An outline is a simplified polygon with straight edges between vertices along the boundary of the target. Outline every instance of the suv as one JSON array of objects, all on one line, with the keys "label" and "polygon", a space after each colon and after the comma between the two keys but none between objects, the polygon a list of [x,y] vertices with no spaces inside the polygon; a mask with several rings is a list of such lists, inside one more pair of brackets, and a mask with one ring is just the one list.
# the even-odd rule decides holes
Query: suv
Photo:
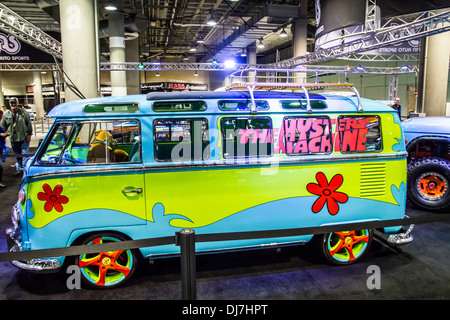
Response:
[{"label": "suv", "polygon": [[408,153],[408,196],[412,203],[421,208],[433,211],[450,211],[450,117],[425,117],[423,118],[412,118],[402,122],[404,132],[406,140],[406,149]]}]

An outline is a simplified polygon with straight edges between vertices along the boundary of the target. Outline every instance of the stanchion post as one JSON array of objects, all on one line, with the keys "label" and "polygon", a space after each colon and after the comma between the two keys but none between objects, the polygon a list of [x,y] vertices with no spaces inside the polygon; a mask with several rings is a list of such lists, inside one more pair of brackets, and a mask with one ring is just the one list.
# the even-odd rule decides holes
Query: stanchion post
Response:
[{"label": "stanchion post", "polygon": [[182,229],[181,231],[176,233],[176,245],[180,246],[181,260],[181,270],[182,292],[182,300],[196,300],[196,272],[195,249],[195,231],[192,229]]}]

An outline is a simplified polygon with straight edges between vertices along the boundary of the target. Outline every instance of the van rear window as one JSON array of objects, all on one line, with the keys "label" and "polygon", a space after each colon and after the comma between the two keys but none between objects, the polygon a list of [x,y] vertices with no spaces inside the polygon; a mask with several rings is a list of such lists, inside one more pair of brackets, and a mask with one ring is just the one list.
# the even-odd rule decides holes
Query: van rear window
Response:
[{"label": "van rear window", "polygon": [[207,109],[207,107],[206,102],[202,101],[158,101],[153,103],[152,107],[155,112],[167,112],[188,111],[203,111]]},{"label": "van rear window", "polygon": [[283,126],[282,131],[284,138],[284,146],[280,146],[279,150],[288,155],[300,155],[323,154],[329,154],[333,151],[332,144],[331,121],[329,117],[322,116],[324,117],[285,117],[283,121]]},{"label": "van rear window", "polygon": [[206,119],[199,119],[156,119],[153,124],[155,141],[154,146],[154,152],[155,160],[160,161],[165,161],[180,162],[198,160],[207,160],[209,157],[209,147],[208,124]]},{"label": "van rear window", "polygon": [[382,150],[382,141],[380,121],[379,116],[340,116],[338,119],[338,133],[337,138],[339,138],[340,151],[343,153],[362,152],[377,152]]}]

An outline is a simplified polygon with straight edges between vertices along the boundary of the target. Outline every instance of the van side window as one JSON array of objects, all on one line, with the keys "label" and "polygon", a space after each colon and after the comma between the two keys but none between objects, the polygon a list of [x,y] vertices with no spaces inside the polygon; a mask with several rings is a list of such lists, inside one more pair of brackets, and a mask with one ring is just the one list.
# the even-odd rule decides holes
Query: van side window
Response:
[{"label": "van side window", "polygon": [[[250,111],[251,107],[250,105],[252,101],[248,100],[220,100],[218,103],[219,109],[225,111]],[[265,110],[269,110],[269,105],[267,101],[261,100],[256,100],[255,102],[257,111]]]},{"label": "van side window", "polygon": [[205,160],[209,159],[209,143],[208,124],[206,119],[156,119],[153,124],[155,141],[154,146],[154,155],[156,161],[167,161],[178,162],[198,160]]},{"label": "van side window", "polygon": [[335,136],[340,139],[340,149],[341,153],[364,152],[376,152],[382,150],[382,141],[380,121],[379,116],[340,116],[338,119],[338,128],[339,134]]},{"label": "van side window", "polygon": [[331,122],[329,117],[323,116],[318,117],[284,117],[283,122],[284,149],[283,151],[288,155],[326,154],[330,154],[333,150],[332,145]]},{"label": "van side window", "polygon": [[106,164],[140,162],[141,149],[140,142],[140,123],[137,121],[82,121],[78,122],[66,123],[57,124],[50,136],[50,141],[44,150],[38,158],[38,164],[44,165],[48,164],[53,165],[67,165]]},{"label": "van side window", "polygon": [[167,101],[158,101],[153,103],[152,107],[155,112],[184,111],[203,111],[207,109],[207,107],[206,102],[202,101],[177,101],[173,102]]},{"label": "van side window", "polygon": [[223,157],[228,159],[233,158],[258,157],[271,156],[273,153],[273,139],[272,122],[269,117],[222,117],[220,121],[221,132],[223,144]]},{"label": "van side window", "polygon": [[[280,101],[282,109],[293,109],[306,110],[307,108],[307,102],[306,98],[301,100],[284,100]],[[312,109],[326,109],[327,105],[325,101],[322,100],[312,99],[311,98],[310,103]]]}]

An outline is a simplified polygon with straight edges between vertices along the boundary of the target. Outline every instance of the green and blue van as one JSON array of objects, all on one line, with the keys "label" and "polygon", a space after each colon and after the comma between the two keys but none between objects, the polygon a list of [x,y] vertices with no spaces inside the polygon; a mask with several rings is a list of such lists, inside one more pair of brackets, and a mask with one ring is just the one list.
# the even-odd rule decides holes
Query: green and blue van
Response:
[{"label": "green and blue van", "polygon": [[[99,98],[68,102],[55,107],[48,116],[54,118],[54,123],[26,168],[17,203],[13,207],[12,219],[14,226],[7,231],[12,251],[31,250],[170,236],[184,228],[194,229],[197,234],[286,229],[405,218],[406,195],[406,152],[400,119],[392,108],[371,100],[316,93],[258,90],[245,91],[179,92]],[[94,287],[109,288],[121,285],[133,275],[139,259],[165,257],[179,254],[179,247],[171,244],[138,249],[79,255],[73,259],[62,257],[12,262],[16,267],[32,271],[55,271],[61,269],[64,263],[75,264],[80,267],[84,282]],[[196,243],[196,251],[204,253],[221,252],[229,250],[288,245],[317,241],[325,258],[334,264],[349,264],[359,260],[369,248],[373,237],[373,229],[345,231],[328,234]],[[399,233],[400,226],[382,229],[387,233]]]}]

